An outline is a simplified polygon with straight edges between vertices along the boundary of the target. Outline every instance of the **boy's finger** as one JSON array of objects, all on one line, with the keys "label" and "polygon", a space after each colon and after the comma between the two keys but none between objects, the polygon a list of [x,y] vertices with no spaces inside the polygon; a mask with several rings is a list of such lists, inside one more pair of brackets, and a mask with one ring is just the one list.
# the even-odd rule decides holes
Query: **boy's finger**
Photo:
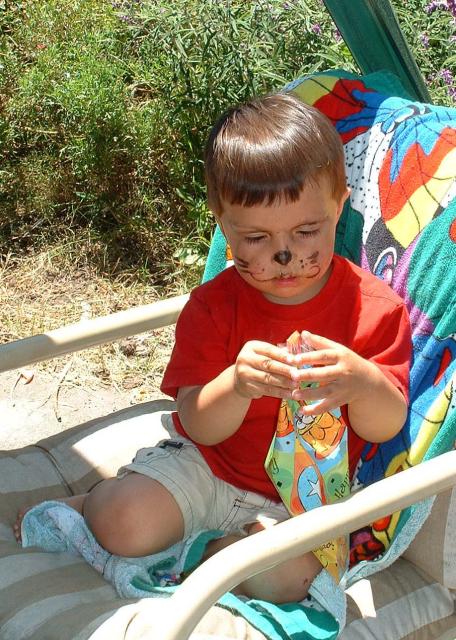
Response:
[{"label": "boy's finger", "polygon": [[287,400],[292,399],[292,389],[285,389],[277,387],[264,387],[262,390],[262,395],[271,397],[276,398],[285,399]]},{"label": "boy's finger", "polygon": [[249,386],[250,390],[254,390],[258,395],[254,397],[259,397],[266,396],[283,399],[291,399],[292,395],[293,389],[289,388],[285,386],[280,386],[272,384],[271,385],[267,385],[259,381],[252,380]]},{"label": "boy's finger", "polygon": [[255,351],[258,355],[265,356],[270,359],[278,362],[289,364],[294,361],[294,356],[288,352],[285,347],[280,347],[267,343],[257,343],[258,346],[256,346]]},{"label": "boy's finger", "polygon": [[320,402],[309,405],[305,405],[300,408],[300,413],[304,416],[313,416],[320,415],[340,407],[339,405],[335,405],[326,399],[325,399]]},{"label": "boy's finger", "polygon": [[302,369],[294,369],[291,373],[292,379],[298,383],[305,383],[310,384],[312,383],[327,384],[336,380],[338,376],[338,372],[336,367],[329,365],[328,366],[310,367]]},{"label": "boy's finger", "polygon": [[279,360],[277,354],[272,349],[261,353],[256,352],[252,363],[255,368],[260,371],[270,373],[270,374],[283,376],[289,380],[293,379],[293,375],[292,370],[296,369],[288,360],[288,359],[281,354],[282,359]]},{"label": "boy's finger", "polygon": [[320,387],[309,387],[304,389],[300,388],[295,389],[292,393],[292,399],[303,402],[317,402],[322,401],[326,398],[326,394],[322,390]]},{"label": "boy's finger", "polygon": [[[303,392],[297,390],[292,392],[291,397],[294,400],[303,401],[311,403],[302,405],[300,409],[300,413],[305,416],[319,415],[326,412],[340,408],[343,403],[338,401],[338,399],[330,396],[322,398],[320,394],[318,398],[318,389],[308,389]],[[303,398],[304,394],[308,397]]]},{"label": "boy's finger", "polygon": [[295,389],[292,393],[292,398],[301,402],[312,403],[325,401],[333,408],[340,406],[341,402],[340,401],[340,394],[335,391],[330,385],[327,386],[311,387]]},{"label": "boy's finger", "polygon": [[303,340],[311,347],[316,350],[321,349],[333,349],[340,346],[340,344],[330,340],[329,339],[319,335],[311,333],[307,331],[303,331],[301,334]]},{"label": "boy's finger", "polygon": [[334,350],[325,349],[323,350],[318,350],[296,355],[294,362],[297,367],[308,365],[309,367],[316,366],[326,366],[335,365],[339,359],[338,353]]},{"label": "boy's finger", "polygon": [[298,384],[296,381],[292,380],[290,376],[278,375],[269,371],[257,370],[252,378],[254,382],[268,388],[269,390],[272,388],[279,388],[290,391],[296,389],[297,389]]}]

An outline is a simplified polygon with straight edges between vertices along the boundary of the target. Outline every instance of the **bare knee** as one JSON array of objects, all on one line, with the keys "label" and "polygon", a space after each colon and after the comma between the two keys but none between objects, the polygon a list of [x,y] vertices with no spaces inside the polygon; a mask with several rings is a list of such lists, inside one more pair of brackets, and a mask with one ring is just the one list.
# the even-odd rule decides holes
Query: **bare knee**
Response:
[{"label": "bare knee", "polygon": [[112,554],[134,557],[148,555],[163,550],[183,538],[184,526],[182,515],[178,506],[171,494],[155,480],[136,474],[130,474],[121,479],[113,478],[102,482],[89,493],[84,503],[84,516],[89,527],[100,545]]},{"label": "bare knee", "polygon": [[[307,597],[309,588],[313,580],[323,567],[313,553],[308,553],[287,561],[247,579],[233,589],[233,593],[253,599],[259,599],[268,601],[278,604],[282,604],[290,602],[299,602]],[[205,559],[239,540],[245,536],[231,534],[210,542],[206,548]],[[248,534],[253,535],[265,528],[259,523],[253,523],[248,530]]]},{"label": "bare knee", "polygon": [[135,506],[127,498],[126,492],[122,491],[122,487],[117,479],[111,478],[95,486],[85,499],[83,510],[83,514],[87,524],[100,545],[110,552],[118,554],[124,549],[118,546],[121,540],[127,541],[129,537],[129,529],[132,522],[129,516],[129,512]]},{"label": "bare knee", "polygon": [[[272,568],[249,578],[239,585],[233,592],[254,599],[260,599],[272,602],[276,604],[283,604],[289,602],[299,602],[306,598],[313,579],[320,573],[322,566],[314,554],[310,552],[279,564]],[[253,535],[264,528],[261,524],[256,523],[249,528],[249,535]]]},{"label": "bare knee", "polygon": [[282,563],[270,569],[249,578],[239,585],[234,591],[237,595],[243,595],[249,598],[265,600],[277,604],[282,604],[292,602],[299,602],[306,598],[312,581],[321,570],[322,566],[314,555],[310,553]]},{"label": "bare knee", "polygon": [[234,534],[230,534],[210,541],[207,545],[203,556],[203,560],[207,559],[216,553],[236,542],[242,539],[244,536]]}]

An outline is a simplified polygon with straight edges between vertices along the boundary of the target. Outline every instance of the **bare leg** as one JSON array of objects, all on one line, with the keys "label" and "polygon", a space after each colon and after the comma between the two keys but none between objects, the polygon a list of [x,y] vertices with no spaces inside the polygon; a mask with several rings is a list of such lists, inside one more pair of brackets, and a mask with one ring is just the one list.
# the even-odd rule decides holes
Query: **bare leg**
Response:
[{"label": "bare leg", "polygon": [[[298,602],[306,598],[311,583],[323,567],[313,553],[309,552],[280,564],[272,568],[245,580],[232,591],[237,595],[242,595],[254,599],[260,599],[279,604],[290,602]],[[208,546],[206,558],[243,537],[236,535],[230,535],[211,542]],[[253,534],[263,529],[263,526],[258,523],[250,526],[249,535]]]},{"label": "bare leg", "polygon": [[[116,478],[107,479],[97,484],[89,493],[60,499],[65,503],[74,508],[84,516],[88,525],[100,545],[113,554],[130,557],[149,555],[165,549],[182,539],[184,534],[184,523],[181,511],[171,493],[162,485],[149,477],[134,473],[130,473],[120,479]],[[20,541],[21,521],[31,506],[21,510],[13,527],[17,540]]]},{"label": "bare leg", "polygon": [[165,549],[182,539],[184,534],[184,523],[182,514],[178,505],[171,493],[160,483],[146,476],[135,473],[130,473],[120,479],[114,478],[104,481],[96,486],[87,496],[84,502],[84,516],[88,525],[99,543],[113,554],[131,557],[149,555]]}]

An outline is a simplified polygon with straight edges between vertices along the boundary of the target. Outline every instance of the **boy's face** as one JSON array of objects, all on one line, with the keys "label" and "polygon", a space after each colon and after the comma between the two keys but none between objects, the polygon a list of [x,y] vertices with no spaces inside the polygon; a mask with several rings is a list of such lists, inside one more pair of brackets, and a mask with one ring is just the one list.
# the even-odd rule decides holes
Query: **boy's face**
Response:
[{"label": "boy's face", "polygon": [[261,204],[249,207],[223,202],[223,214],[217,219],[232,250],[235,267],[245,281],[263,294],[270,301],[281,304],[297,304],[309,300],[319,293],[330,276],[334,247],[336,226],[349,193],[348,189],[339,201],[333,200],[326,177],[322,177],[318,184],[305,186],[296,202],[289,203],[277,201],[271,205]]}]

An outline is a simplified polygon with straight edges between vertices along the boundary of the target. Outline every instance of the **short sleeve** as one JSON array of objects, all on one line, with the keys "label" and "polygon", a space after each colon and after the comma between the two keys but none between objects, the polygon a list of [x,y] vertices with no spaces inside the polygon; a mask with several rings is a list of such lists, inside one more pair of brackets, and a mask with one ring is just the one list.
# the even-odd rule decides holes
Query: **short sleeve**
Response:
[{"label": "short sleeve", "polygon": [[[356,351],[363,357],[376,364],[387,378],[399,389],[408,403],[409,391],[409,372],[412,348],[410,323],[408,313],[403,303],[397,303],[393,305],[385,300],[383,305],[378,306],[376,314],[372,313],[367,322],[370,326],[371,321],[376,317],[376,327],[369,326],[363,336],[363,346]],[[359,436],[350,426],[348,434],[350,477],[353,477],[357,465],[366,441]],[[345,421],[349,426],[348,406],[344,405],[341,409]],[[383,311],[378,319],[378,312],[383,306]]]},{"label": "short sleeve", "polygon": [[403,393],[404,397],[408,400],[409,390],[409,374],[412,351],[411,329],[409,317],[405,305],[400,303],[383,316],[375,331],[372,335],[365,352],[360,355],[375,363],[389,380]]},{"label": "short sleeve", "polygon": [[214,378],[232,363],[227,354],[227,336],[222,335],[224,323],[217,322],[217,309],[212,309],[208,301],[198,294],[198,288],[191,295],[180,315],[176,326],[175,343],[170,360],[165,372],[161,387],[163,393],[176,398],[179,387],[205,384]]}]

